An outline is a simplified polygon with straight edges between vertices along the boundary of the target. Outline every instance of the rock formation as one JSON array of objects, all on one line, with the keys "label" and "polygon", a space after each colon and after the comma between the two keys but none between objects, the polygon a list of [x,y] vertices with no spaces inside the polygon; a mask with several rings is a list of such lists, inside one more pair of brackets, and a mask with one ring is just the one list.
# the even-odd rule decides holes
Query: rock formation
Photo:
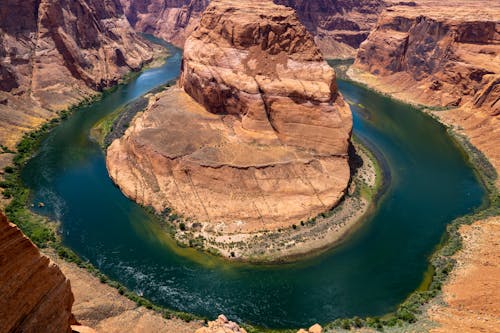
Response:
[{"label": "rock formation", "polygon": [[[368,36],[369,32],[376,22],[378,15],[385,5],[383,0],[274,0],[278,4],[285,5],[296,9],[299,19],[314,36],[316,42],[327,58],[351,58],[355,56],[355,51],[362,41]],[[170,41],[177,45],[182,47],[186,38],[198,24],[202,12],[207,7],[210,0],[179,0],[175,1],[153,0],[121,0],[130,22],[137,30],[153,34]]]},{"label": "rock formation", "polygon": [[0,332],[21,332],[25,333],[52,332],[71,332],[70,325],[74,322],[71,312],[73,297],[69,282],[56,265],[46,257],[41,254],[33,243],[14,225],[9,223],[4,215],[0,211]]},{"label": "rock formation", "polygon": [[222,0],[212,2],[204,13],[199,26],[186,41],[180,86],[159,94],[144,113],[132,122],[124,137],[113,142],[108,151],[107,164],[110,175],[126,195],[144,205],[151,205],[160,213],[169,207],[208,232],[241,233],[290,227],[335,206],[343,196],[350,177],[347,152],[352,126],[352,118],[349,107],[337,90],[334,72],[323,59],[311,36],[299,22],[293,10],[264,0],[242,2]]},{"label": "rock formation", "polygon": [[48,0],[29,1],[8,0],[0,2],[0,144],[13,147],[23,133],[55,116],[55,112],[64,109],[103,88],[114,84],[127,72],[138,69],[152,57],[152,48],[134,33],[123,13],[120,3],[116,0],[102,2],[97,0],[62,1]]},{"label": "rock formation", "polygon": [[381,16],[376,27],[360,48],[350,76],[395,97],[409,102],[429,106],[446,108],[450,111],[440,111],[434,113],[445,122],[464,131],[474,145],[484,152],[497,169],[500,170],[500,151],[497,146],[500,139],[500,60],[500,6],[498,2],[457,0],[450,5],[434,0],[420,0],[415,2],[399,4],[388,8]]},{"label": "rock formation", "polygon": [[247,331],[239,326],[239,325],[233,322],[228,320],[226,316],[220,314],[217,319],[213,321],[209,321],[207,327],[203,327],[198,329],[195,333],[247,333]]}]

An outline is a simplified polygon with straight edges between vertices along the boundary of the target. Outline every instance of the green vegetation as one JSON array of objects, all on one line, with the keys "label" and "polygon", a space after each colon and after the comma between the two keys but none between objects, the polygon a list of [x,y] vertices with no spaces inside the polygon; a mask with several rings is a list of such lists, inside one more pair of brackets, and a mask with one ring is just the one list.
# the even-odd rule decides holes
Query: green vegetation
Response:
[{"label": "green vegetation", "polygon": [[105,144],[105,139],[108,134],[112,131],[113,125],[117,119],[124,110],[124,108],[120,108],[115,111],[109,114],[98,122],[92,127],[90,131],[90,135],[93,139],[97,141],[102,148]]}]

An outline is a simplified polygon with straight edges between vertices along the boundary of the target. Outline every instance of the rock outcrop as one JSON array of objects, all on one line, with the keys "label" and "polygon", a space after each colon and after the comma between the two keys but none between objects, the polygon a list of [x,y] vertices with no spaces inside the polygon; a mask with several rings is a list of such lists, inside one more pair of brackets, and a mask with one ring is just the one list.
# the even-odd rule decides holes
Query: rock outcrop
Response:
[{"label": "rock outcrop", "polygon": [[264,0],[243,2],[220,0],[212,2],[203,15],[199,26],[186,41],[180,86],[159,94],[145,112],[132,122],[124,137],[113,142],[108,150],[107,164],[110,175],[126,195],[144,205],[151,205],[160,213],[169,207],[187,220],[195,220],[197,227],[209,232],[242,233],[291,227],[335,206],[343,196],[350,177],[347,153],[352,126],[352,118],[349,107],[337,90],[334,72],[323,59],[311,36],[299,22],[293,10]]},{"label": "rock outcrop", "polygon": [[497,170],[500,170],[500,150],[498,144],[500,137],[500,6],[497,2],[454,0],[452,5],[433,0],[420,0],[389,7],[381,16],[376,27],[360,48],[353,68],[350,72],[351,77],[363,82],[376,89],[408,102],[429,106],[449,109],[434,113],[444,121],[462,131],[470,138],[472,143],[486,154]]},{"label": "rock outcrop", "polygon": [[118,0],[105,1],[89,0],[68,1],[42,0],[17,1],[9,0],[0,2],[0,144],[13,147],[25,132],[55,116],[55,112],[66,108],[104,88],[116,83],[122,76],[131,70],[138,70],[144,63],[152,58],[152,47],[135,34],[123,13],[122,7]]},{"label": "rock outcrop", "polygon": [[71,310],[73,298],[69,282],[56,265],[45,256],[41,254],[34,244],[14,225],[9,223],[4,215],[0,211],[0,332],[21,332],[25,333],[52,332],[71,332],[71,324],[75,323],[72,316]]},{"label": "rock outcrop", "polygon": [[[351,58],[355,56],[355,51],[361,42],[365,40],[377,20],[378,15],[385,6],[384,0],[275,0],[275,3],[285,5],[295,9],[301,21],[314,36],[317,44],[325,55],[330,58]],[[153,34],[170,41],[181,47],[186,39],[198,24],[202,12],[208,5],[211,0],[181,0],[175,1],[153,0],[121,0],[130,22],[137,30]]]},{"label": "rock outcrop", "polygon": [[203,327],[198,329],[195,333],[248,333],[245,329],[240,327],[239,325],[233,322],[228,320],[226,316],[220,314],[217,319],[213,321],[208,322],[207,327]]}]

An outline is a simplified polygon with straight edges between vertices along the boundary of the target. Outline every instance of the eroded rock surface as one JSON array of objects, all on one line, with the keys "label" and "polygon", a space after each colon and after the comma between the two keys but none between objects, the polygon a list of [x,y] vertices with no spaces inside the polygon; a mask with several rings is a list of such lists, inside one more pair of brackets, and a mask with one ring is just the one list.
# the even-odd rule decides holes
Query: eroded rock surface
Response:
[{"label": "eroded rock surface", "polygon": [[138,70],[144,62],[152,59],[152,47],[135,34],[125,16],[118,0],[104,1],[90,0],[68,1],[43,0],[35,1],[6,0],[0,3],[0,144],[14,147],[19,138],[27,131],[55,116],[55,111],[62,110],[93,94],[98,90],[116,83],[122,76],[131,70]]},{"label": "eroded rock surface", "polygon": [[352,126],[352,118],[349,107],[337,90],[334,72],[323,59],[311,36],[299,22],[293,10],[267,1],[238,2],[221,0],[212,2],[202,17],[199,27],[186,42],[180,86],[160,94],[144,113],[132,122],[124,137],[114,142],[108,150],[107,164],[110,175],[126,195],[144,205],[151,205],[159,212],[169,208],[189,219],[199,222],[206,231],[233,233],[273,230],[306,220],[336,205],[343,195],[350,177],[347,152]]},{"label": "eroded rock surface", "polygon": [[25,333],[52,332],[71,332],[70,324],[75,323],[72,317],[71,310],[73,298],[69,282],[57,266],[45,256],[41,254],[34,244],[14,225],[8,222],[5,216],[0,211],[0,332],[21,332]]},{"label": "eroded rock surface", "polygon": [[[347,58],[355,56],[355,51],[361,42],[365,40],[377,20],[378,15],[385,6],[385,2],[380,0],[275,0],[275,3],[285,5],[296,9],[299,19],[314,36],[316,42],[326,57],[335,58]],[[131,24],[138,30],[153,34],[170,41],[177,45],[182,47],[186,39],[198,24],[202,12],[208,5],[211,0],[182,0],[174,1],[152,0],[121,0]]]},{"label": "eroded rock surface", "polygon": [[396,5],[388,8],[381,16],[376,27],[360,48],[353,68],[350,75],[376,89],[408,102],[429,106],[449,109],[435,112],[443,121],[464,132],[475,146],[485,153],[497,170],[500,170],[500,150],[498,144],[500,137],[500,8],[499,2],[483,1],[453,1],[453,6],[434,0],[420,0],[408,5]]}]

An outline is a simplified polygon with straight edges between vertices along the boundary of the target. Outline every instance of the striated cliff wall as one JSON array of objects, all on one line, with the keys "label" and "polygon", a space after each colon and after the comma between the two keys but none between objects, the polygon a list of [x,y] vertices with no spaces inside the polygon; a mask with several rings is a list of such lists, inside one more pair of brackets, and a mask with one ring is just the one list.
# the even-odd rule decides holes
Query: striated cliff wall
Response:
[{"label": "striated cliff wall", "polygon": [[198,223],[197,228],[212,232],[233,233],[252,232],[289,227],[331,208],[342,198],[350,177],[347,152],[352,126],[350,109],[337,90],[334,72],[323,59],[311,36],[299,22],[293,10],[265,0],[243,2],[221,0],[212,2],[203,15],[199,26],[186,41],[180,85],[156,97],[144,113],[132,122],[124,137],[113,142],[108,151],[107,164],[110,175],[126,195],[143,204],[154,206],[158,212],[168,208]]},{"label": "striated cliff wall", "polygon": [[4,215],[0,211],[0,332],[21,332],[25,333],[52,332],[72,332],[70,325],[74,323],[71,311],[73,299],[69,281],[54,263],[40,253],[34,244],[14,225],[9,223]]},{"label": "striated cliff wall", "polygon": [[433,0],[420,0],[408,5],[394,5],[383,12],[376,27],[359,49],[354,65],[350,72],[350,77],[363,82],[376,89],[408,102],[429,106],[448,109],[434,112],[442,121],[451,125],[468,136],[473,144],[485,153],[497,170],[500,170],[500,150],[497,145],[500,140],[500,42],[500,6],[497,2],[485,1],[455,1],[450,5]]},{"label": "striated cliff wall", "polygon": [[124,15],[121,5],[118,0],[103,1],[91,0],[65,1],[45,0],[31,0],[25,1],[7,0],[0,3],[0,144],[13,147],[22,134],[55,115],[55,111],[62,110],[101,89],[115,83],[125,74],[131,70],[138,70],[144,62],[152,59],[152,47],[136,35]]},{"label": "striated cliff wall", "polygon": [[[295,9],[301,21],[314,36],[316,42],[326,57],[339,58],[354,58],[355,51],[362,41],[368,36],[369,32],[376,22],[378,15],[385,5],[384,0],[275,0],[275,3],[288,6]],[[130,22],[137,30],[153,34],[170,41],[181,47],[186,39],[197,25],[201,14],[211,0],[121,0]]]}]

